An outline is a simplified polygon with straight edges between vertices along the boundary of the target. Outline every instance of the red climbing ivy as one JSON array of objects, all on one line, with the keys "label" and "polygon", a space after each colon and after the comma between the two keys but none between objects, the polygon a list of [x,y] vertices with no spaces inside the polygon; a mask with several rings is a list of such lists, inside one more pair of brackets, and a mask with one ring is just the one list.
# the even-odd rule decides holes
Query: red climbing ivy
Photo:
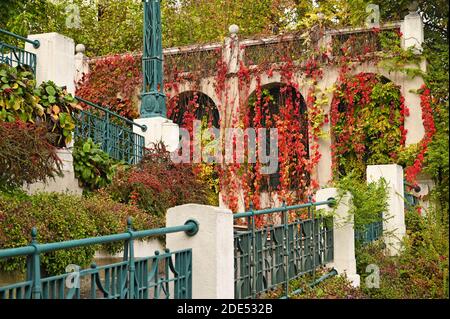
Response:
[{"label": "red climbing ivy", "polygon": [[[193,165],[193,171],[210,180],[212,185],[220,190],[222,202],[235,212],[242,205],[248,208],[251,202],[256,209],[263,205],[260,200],[262,192],[268,191],[278,195],[278,199],[291,203],[305,200],[318,186],[316,169],[321,156],[319,145],[321,138],[328,134],[323,131],[323,124],[331,124],[333,166],[336,178],[355,169],[363,175],[363,165],[396,162],[405,143],[406,133],[404,121],[409,112],[397,86],[379,76],[367,73],[357,73],[357,67],[365,63],[377,64],[384,58],[375,52],[382,50],[399,56],[403,58],[401,51],[389,49],[399,47],[400,32],[375,29],[353,35],[336,33],[330,46],[320,47],[316,42],[307,48],[300,46],[298,40],[287,40],[283,37],[276,43],[244,48],[245,54],[236,73],[230,78],[226,62],[221,59],[221,48],[165,55],[165,80],[164,87],[167,97],[167,114],[190,132],[192,141],[192,120],[202,119],[204,128],[213,125],[211,109],[198,113],[199,109],[207,107],[199,98],[201,90],[201,80],[207,77],[213,82],[216,108],[220,114],[219,124],[221,129],[233,127],[246,128],[273,127],[278,129],[279,145],[279,184],[271,188],[267,177],[259,173],[260,163],[229,164],[222,162],[218,164]],[[137,117],[138,94],[141,83],[140,56],[127,54],[101,58],[91,62],[91,72],[83,78],[76,93],[85,98],[110,107],[121,114],[130,118]],[[426,135],[422,144],[422,151],[412,167],[407,169],[408,178],[415,176],[422,166],[424,153],[433,133],[434,128],[429,110],[429,91],[423,90],[422,105]],[[268,87],[261,84],[264,77],[278,84],[281,101],[277,115],[270,111],[273,96],[267,92]],[[324,89],[319,83],[324,75],[324,67],[336,68],[339,74],[336,85]],[[239,84],[239,91],[232,95],[230,84],[234,75]],[[183,97],[185,85],[190,89],[189,98]],[[305,103],[307,111],[300,115],[301,103]],[[331,97],[331,110],[327,109]]]},{"label": "red climbing ivy", "polygon": [[415,184],[417,175],[421,172],[425,159],[425,155],[428,149],[428,146],[432,139],[436,131],[431,105],[432,100],[431,95],[430,89],[423,85],[420,90],[421,107],[422,113],[422,118],[425,131],[425,135],[419,144],[419,151],[417,155],[414,160],[413,164],[405,169],[406,179],[409,183]]},{"label": "red climbing ivy", "polygon": [[334,141],[332,147],[333,168],[336,176],[344,176],[353,171],[362,178],[365,174],[365,168],[367,164],[381,164],[394,163],[398,157],[398,153],[404,145],[406,134],[404,127],[404,117],[409,111],[404,105],[399,88],[386,79],[371,73],[360,73],[354,76],[342,76],[335,92],[331,107],[331,124]]},{"label": "red climbing ivy", "polygon": [[90,72],[84,75],[77,87],[76,95],[100,105],[107,107],[113,111],[127,118],[134,119],[139,117],[139,103],[138,94],[142,83],[141,66],[141,55],[123,54],[125,55],[116,55],[98,58],[90,63]]}]

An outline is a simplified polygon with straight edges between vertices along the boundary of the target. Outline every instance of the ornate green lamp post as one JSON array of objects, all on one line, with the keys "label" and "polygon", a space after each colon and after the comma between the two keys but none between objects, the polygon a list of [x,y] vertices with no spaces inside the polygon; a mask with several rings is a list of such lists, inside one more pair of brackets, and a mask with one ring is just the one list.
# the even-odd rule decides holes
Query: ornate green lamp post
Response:
[{"label": "ornate green lamp post", "polygon": [[160,0],[143,0],[144,4],[144,12],[143,27],[144,29],[142,67],[143,65],[143,89],[141,95],[141,118],[162,117],[166,118],[166,112],[165,95],[163,92],[163,71],[162,64],[163,58],[161,24],[161,19]]}]

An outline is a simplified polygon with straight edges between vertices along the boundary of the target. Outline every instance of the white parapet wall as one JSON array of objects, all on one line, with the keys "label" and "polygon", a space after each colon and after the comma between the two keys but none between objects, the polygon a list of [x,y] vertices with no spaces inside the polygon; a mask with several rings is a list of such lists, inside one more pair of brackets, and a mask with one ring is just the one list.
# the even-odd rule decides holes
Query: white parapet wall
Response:
[{"label": "white parapet wall", "polygon": [[166,226],[169,227],[182,225],[189,220],[193,220],[197,221],[199,225],[199,232],[193,236],[189,236],[185,233],[171,233],[166,235],[166,246],[172,251],[187,249],[192,248],[192,297],[195,299],[234,299],[234,269],[233,214],[229,209],[195,204],[188,204],[169,208],[166,218]]},{"label": "white parapet wall", "polygon": [[331,198],[337,199],[338,200],[336,208],[331,208],[327,206],[320,206],[327,212],[333,212],[333,240],[334,256],[333,263],[327,266],[335,268],[338,274],[344,274],[354,287],[360,287],[360,277],[356,272],[355,241],[353,215],[349,213],[351,197],[348,193],[341,198],[338,198],[338,190],[335,188],[325,188],[319,190],[316,195],[316,201],[325,201]]},{"label": "white parapet wall", "polygon": [[383,218],[383,235],[384,241],[387,247],[387,253],[392,256],[398,255],[401,249],[402,241],[406,234],[404,206],[404,191],[403,168],[396,164],[390,164],[386,165],[368,165],[366,170],[367,176],[367,182],[375,182],[383,179],[386,181],[388,189],[388,211]]}]

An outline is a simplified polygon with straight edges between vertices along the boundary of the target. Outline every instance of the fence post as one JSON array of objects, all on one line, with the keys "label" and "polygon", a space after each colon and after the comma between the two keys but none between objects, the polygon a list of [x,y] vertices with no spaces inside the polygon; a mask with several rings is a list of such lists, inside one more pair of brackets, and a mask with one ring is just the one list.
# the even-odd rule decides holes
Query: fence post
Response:
[{"label": "fence post", "polygon": [[54,82],[58,85],[67,87],[67,91],[73,95],[75,94],[75,47],[74,40],[55,32],[50,33],[28,35],[29,40],[39,40],[40,44],[39,48],[34,48],[32,44],[26,43],[24,49],[35,54],[36,54],[37,61],[36,70],[36,77],[37,85],[40,85],[44,81],[50,80]]},{"label": "fence post", "polygon": [[348,194],[339,199],[338,196],[338,192],[336,188],[326,188],[324,189],[320,189],[316,194],[316,201],[325,201],[331,198],[333,198],[338,199],[337,205],[334,209],[324,205],[320,207],[326,211],[332,212],[335,208],[335,214],[333,217],[333,242],[334,256],[333,263],[329,266],[335,268],[339,274],[345,273],[347,277],[354,287],[358,287],[360,284],[360,277],[356,271],[355,242],[353,215],[349,213],[351,196]]},{"label": "fence post", "polygon": [[193,236],[189,236],[184,233],[175,233],[167,234],[166,239],[166,246],[172,251],[192,248],[192,299],[199,299],[203,298],[210,299],[230,299],[234,298],[234,270],[233,215],[231,210],[212,206],[193,204],[187,204],[170,208],[167,213],[166,222],[166,227],[176,226],[184,223],[189,220],[196,220],[199,224],[199,232]]},{"label": "fence post", "polygon": [[387,182],[388,192],[388,211],[383,218],[383,237],[387,247],[387,253],[392,256],[397,255],[401,248],[402,241],[406,233],[404,209],[404,195],[403,172],[403,168],[396,164],[390,164],[388,165],[368,165],[366,170],[367,174],[367,182],[372,182],[380,180],[382,177]]}]

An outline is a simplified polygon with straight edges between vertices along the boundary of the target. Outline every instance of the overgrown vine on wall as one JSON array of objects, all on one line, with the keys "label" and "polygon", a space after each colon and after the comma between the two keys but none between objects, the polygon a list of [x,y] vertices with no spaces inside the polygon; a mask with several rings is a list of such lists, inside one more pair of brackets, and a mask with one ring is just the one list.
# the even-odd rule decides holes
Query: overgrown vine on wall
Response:
[{"label": "overgrown vine on wall", "polygon": [[[260,164],[221,163],[213,168],[215,173],[211,174],[212,166],[205,166],[196,172],[210,170],[209,178],[217,179],[223,202],[234,211],[242,204],[247,208],[253,203],[253,207],[261,208],[260,193],[267,191],[276,193],[279,199],[288,203],[305,200],[318,186],[316,169],[320,158],[319,142],[325,135],[322,129],[325,123],[330,123],[333,142],[333,166],[336,178],[353,170],[359,171],[361,177],[364,173],[364,165],[396,162],[404,148],[406,133],[403,120],[410,114],[398,87],[380,76],[368,73],[356,73],[357,67],[367,63],[384,67],[389,71],[405,68],[405,61],[410,61],[414,56],[399,49],[400,31],[374,29],[365,32],[336,34],[329,46],[321,47],[317,42],[307,38],[290,38],[282,36],[276,43],[240,48],[245,50],[244,58],[240,63],[237,73],[230,76],[226,62],[221,59],[220,47],[201,51],[173,53],[165,55],[165,92],[168,97],[167,102],[168,117],[174,119],[184,110],[179,124],[190,131],[192,142],[192,119],[204,120],[204,129],[212,124],[210,115],[199,119],[198,110],[208,106],[198,100],[200,95],[195,93],[181,100],[180,95],[185,86],[193,92],[200,92],[201,80],[208,77],[213,79],[216,107],[220,115],[218,123],[222,131],[225,127],[258,128],[264,126],[277,128],[279,137],[279,184],[271,189],[266,187],[268,177],[259,174]],[[139,87],[141,83],[140,55],[127,55],[100,58],[91,63],[91,73],[80,83],[77,94],[101,104],[108,105],[121,114],[130,118],[136,117]],[[406,169],[409,180],[421,170],[422,157],[433,131],[432,119],[428,116],[427,98],[422,96],[422,104],[426,134],[422,149],[412,167]],[[264,77],[280,83],[278,92],[282,97],[277,114],[270,114],[271,94],[267,94],[267,87],[261,84]],[[319,86],[325,67],[336,68],[339,74],[336,85],[325,89]],[[299,113],[302,98],[307,108],[307,133]],[[236,96],[231,96],[230,81],[234,75],[237,79],[240,89]],[[303,42],[310,43],[309,48],[298,44]],[[418,73],[413,69],[407,69],[407,73]],[[331,110],[326,109],[331,97]]]}]

